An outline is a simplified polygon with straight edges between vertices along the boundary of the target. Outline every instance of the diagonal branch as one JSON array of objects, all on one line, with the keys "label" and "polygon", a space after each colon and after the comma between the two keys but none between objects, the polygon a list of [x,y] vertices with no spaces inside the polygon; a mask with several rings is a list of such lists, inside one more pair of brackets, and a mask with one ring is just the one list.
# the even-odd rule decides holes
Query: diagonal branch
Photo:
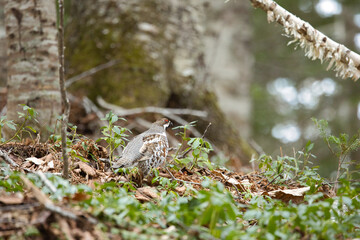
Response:
[{"label": "diagonal branch", "polygon": [[326,61],[330,61],[327,70],[333,68],[336,72],[336,76],[339,76],[344,79],[347,78],[351,78],[356,81],[360,78],[360,55],[350,50],[343,45],[336,42],[317,30],[308,23],[292,14],[272,0],[249,0],[255,8],[260,8],[267,13],[268,22],[272,22],[275,21],[283,26],[287,35],[295,38],[287,44],[295,43],[306,51],[305,56],[313,60],[319,59],[321,62]]},{"label": "diagonal branch", "polygon": [[206,111],[187,109],[165,108],[151,106],[149,107],[136,108],[130,109],[126,109],[116,105],[106,102],[102,97],[98,96],[97,99],[98,104],[102,107],[106,109],[111,110],[118,115],[123,116],[134,115],[142,113],[159,113],[165,116],[168,115],[190,115],[203,118],[206,118],[208,114],[207,113]]}]

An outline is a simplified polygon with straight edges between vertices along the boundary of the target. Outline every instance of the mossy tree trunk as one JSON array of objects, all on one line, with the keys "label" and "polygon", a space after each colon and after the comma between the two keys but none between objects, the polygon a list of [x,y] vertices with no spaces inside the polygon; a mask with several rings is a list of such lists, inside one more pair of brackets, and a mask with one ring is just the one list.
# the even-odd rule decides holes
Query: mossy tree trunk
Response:
[{"label": "mossy tree trunk", "polygon": [[[23,121],[18,119],[18,112],[23,111],[19,104],[25,104],[35,109],[39,114],[36,122],[27,123],[39,132],[42,141],[47,140],[50,134],[49,129],[55,127],[56,120],[61,111],[61,100],[59,91],[58,50],[55,2],[46,0],[29,1],[25,0],[6,0],[5,8],[5,16],[6,32],[8,44],[7,52],[8,58],[8,77],[7,118],[16,122]],[[6,136],[10,136],[14,133],[8,129],[5,133]]]},{"label": "mossy tree trunk", "polygon": [[68,71],[70,76],[78,74],[90,68],[113,59],[120,59],[120,64],[98,73],[87,79],[72,86],[71,90],[91,97],[94,101],[99,94],[108,101],[126,108],[150,105],[165,107],[202,109],[209,112],[209,117],[205,120],[188,117],[187,121],[199,120],[198,127],[200,131],[204,130],[208,122],[212,122],[212,126],[207,134],[208,138],[219,147],[237,159],[246,160],[247,158],[238,131],[232,127],[228,120],[219,107],[209,77],[209,71],[205,62],[204,41],[204,34],[206,17],[204,13],[204,1],[198,0],[175,1],[157,0],[120,1],[110,0],[103,1],[89,0],[86,5],[73,0],[69,11],[69,21],[66,28],[66,36]]}]

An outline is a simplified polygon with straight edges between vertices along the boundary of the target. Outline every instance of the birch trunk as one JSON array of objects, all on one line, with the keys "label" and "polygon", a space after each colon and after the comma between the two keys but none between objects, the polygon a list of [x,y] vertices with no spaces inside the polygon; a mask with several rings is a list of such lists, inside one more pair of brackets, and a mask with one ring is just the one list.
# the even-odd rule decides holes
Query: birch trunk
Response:
[{"label": "birch trunk", "polygon": [[[54,129],[57,116],[60,115],[61,107],[61,101],[59,89],[58,53],[55,2],[46,0],[26,1],[28,0],[7,0],[5,6],[5,15],[6,33],[8,44],[7,52],[8,60],[8,86],[7,109],[7,118],[16,122],[23,121],[18,119],[18,113],[23,109],[18,104],[25,104],[33,108],[39,113],[38,118],[38,123],[32,122],[31,126],[37,130],[40,134],[40,139],[43,141],[47,140],[49,135],[49,127]],[[11,136],[12,132],[9,129],[5,130],[5,137]]]},{"label": "birch trunk", "polygon": [[4,12],[5,0],[0,0],[0,87],[5,87],[6,85],[6,79],[7,75],[6,70],[6,40],[5,25],[4,21],[5,19]]}]

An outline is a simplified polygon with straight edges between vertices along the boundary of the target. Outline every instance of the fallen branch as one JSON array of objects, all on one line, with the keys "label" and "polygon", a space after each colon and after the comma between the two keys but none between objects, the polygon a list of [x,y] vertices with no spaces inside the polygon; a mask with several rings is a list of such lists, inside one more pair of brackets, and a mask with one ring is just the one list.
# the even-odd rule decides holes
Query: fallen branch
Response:
[{"label": "fallen branch", "polygon": [[319,59],[321,62],[326,61],[330,61],[327,70],[333,68],[336,72],[336,76],[339,76],[344,79],[349,77],[356,81],[360,78],[360,55],[350,50],[343,45],[336,42],[317,30],[308,23],[292,14],[272,0],[249,0],[255,8],[260,8],[266,12],[267,12],[267,18],[269,23],[275,21],[283,26],[285,31],[288,36],[292,36],[295,40],[290,41],[288,45],[297,42],[297,45],[305,50],[305,56],[313,60]]},{"label": "fallen branch", "polygon": [[10,164],[10,165],[14,167],[18,167],[19,165],[12,160],[7,153],[2,150],[0,150],[0,157],[1,157]]},{"label": "fallen branch", "polygon": [[20,176],[20,177],[27,189],[33,192],[34,193],[34,197],[48,210],[55,213],[67,218],[78,221],[79,220],[84,220],[92,224],[97,224],[97,220],[93,218],[88,216],[87,218],[80,217],[75,214],[74,211],[67,210],[61,207],[57,206],[37,187],[28,179],[24,176]]},{"label": "fallen branch", "polygon": [[190,115],[203,118],[206,118],[208,115],[206,111],[197,110],[189,109],[180,109],[170,108],[152,107],[154,106],[140,108],[126,109],[113,104],[107,103],[102,97],[98,96],[97,99],[98,104],[102,107],[106,109],[111,110],[118,115],[123,116],[134,115],[142,113],[157,113],[161,114],[165,116],[176,115]]},{"label": "fallen branch", "polygon": [[53,193],[55,193],[57,190],[55,186],[49,181],[43,172],[38,171],[34,173],[37,174],[44,183],[50,190]]}]

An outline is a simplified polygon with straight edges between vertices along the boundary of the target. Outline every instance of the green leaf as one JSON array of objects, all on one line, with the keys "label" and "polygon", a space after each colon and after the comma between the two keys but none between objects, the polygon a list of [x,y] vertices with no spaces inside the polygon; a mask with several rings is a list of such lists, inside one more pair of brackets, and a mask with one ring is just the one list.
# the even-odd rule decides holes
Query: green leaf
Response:
[{"label": "green leaf", "polygon": [[314,143],[311,143],[311,141],[308,141],[305,147],[306,151],[306,152],[310,152],[313,148],[314,147]]},{"label": "green leaf", "polygon": [[201,139],[199,138],[195,138],[195,141],[192,142],[192,148],[194,149],[198,148],[201,144]]},{"label": "green leaf", "polygon": [[26,126],[26,128],[27,128],[33,132],[34,133],[38,132],[30,126]]},{"label": "green leaf", "polygon": [[118,121],[118,119],[119,119],[117,115],[113,115],[111,118],[110,123],[112,123],[112,124]]},{"label": "green leaf", "polygon": [[6,122],[6,124],[10,129],[15,130],[16,130],[16,124],[15,124],[12,122]]},{"label": "green leaf", "polygon": [[119,127],[115,126],[114,125],[113,130],[116,134],[121,135],[121,129],[120,131]]}]

